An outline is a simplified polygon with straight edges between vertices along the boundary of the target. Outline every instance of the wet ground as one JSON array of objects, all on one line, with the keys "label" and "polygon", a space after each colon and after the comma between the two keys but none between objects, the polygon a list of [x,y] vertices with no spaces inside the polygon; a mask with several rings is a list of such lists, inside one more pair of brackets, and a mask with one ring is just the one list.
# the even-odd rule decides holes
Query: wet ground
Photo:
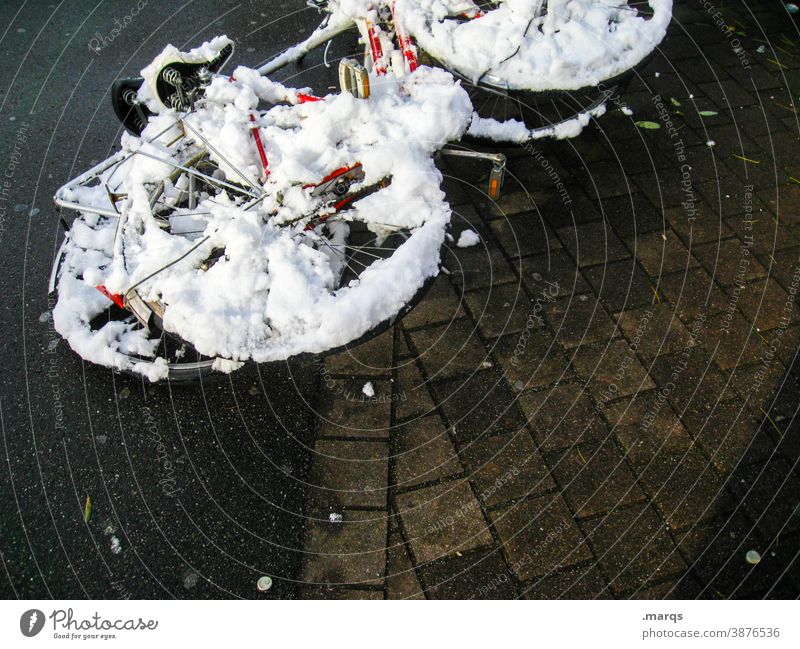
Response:
[{"label": "wet ground", "polygon": [[[800,473],[797,291],[800,287],[800,127],[795,109],[800,87],[800,35],[775,2],[679,3],[664,47],[626,88],[608,113],[576,140],[506,150],[511,172],[504,197],[495,204],[483,194],[485,167],[443,164],[456,230],[473,229],[482,236],[479,246],[448,252],[444,273],[422,304],[399,326],[364,347],[323,361],[254,367],[210,384],[187,387],[151,386],[83,363],[54,336],[48,321],[47,277],[62,232],[49,198],[61,184],[110,152],[119,136],[106,93],[114,78],[134,73],[169,41],[181,46],[224,32],[237,39],[239,62],[254,64],[308,32],[318,18],[300,2],[196,2],[148,4],[126,22],[133,7],[5,3],[0,9],[6,63],[0,98],[1,165],[12,175],[2,232],[3,374],[0,510],[3,594],[12,597],[649,597],[796,597],[800,591]],[[316,59],[289,73],[320,91],[331,77]],[[261,596],[254,585],[262,574],[274,578],[273,589]],[[92,497],[91,518],[84,523],[85,497]],[[116,19],[127,25],[111,40]],[[376,397],[362,395],[368,380]]]}]

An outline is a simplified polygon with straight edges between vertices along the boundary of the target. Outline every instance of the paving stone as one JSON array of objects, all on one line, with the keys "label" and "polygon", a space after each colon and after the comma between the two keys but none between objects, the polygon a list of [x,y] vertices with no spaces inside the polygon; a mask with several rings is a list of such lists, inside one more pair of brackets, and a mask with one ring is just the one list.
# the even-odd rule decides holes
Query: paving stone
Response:
[{"label": "paving stone", "polygon": [[646,360],[652,360],[658,356],[682,350],[689,343],[690,335],[678,317],[671,308],[664,304],[657,304],[652,306],[624,312],[618,315],[618,323],[632,347],[637,352]]},{"label": "paving stone", "polygon": [[554,233],[542,220],[537,211],[510,218],[493,220],[489,226],[499,241],[506,254],[511,258],[523,257],[536,254],[541,254],[561,247],[561,243]]},{"label": "paving stone", "polygon": [[325,357],[325,364],[326,369],[330,375],[378,377],[390,375],[393,364],[393,332],[389,331],[368,342],[335,355]]},{"label": "paving stone", "polygon": [[751,418],[743,403],[739,402],[726,402],[717,404],[707,418],[684,415],[684,422],[699,445],[703,448],[719,471],[723,474],[728,474],[740,464],[748,464],[768,457],[774,450],[774,446],[768,436],[759,430],[758,423]]},{"label": "paving stone", "polygon": [[747,214],[734,216],[726,220],[729,227],[742,241],[746,241],[748,236],[752,238],[752,250],[756,253],[772,253],[776,251],[797,246],[800,242],[796,236],[773,215],[766,211],[758,214]]},{"label": "paving stone", "polygon": [[413,360],[407,360],[398,365],[397,372],[396,389],[395,412],[398,419],[406,419],[411,417],[428,415],[434,411],[435,406],[431,397],[428,385]]},{"label": "paving stone", "polygon": [[665,582],[644,588],[638,588],[632,592],[626,594],[621,598],[631,600],[647,600],[651,601],[660,600],[687,599],[696,599],[703,588],[696,579],[689,573],[685,572],[679,577],[672,578]]},{"label": "paving stone", "polygon": [[794,248],[771,253],[771,257],[761,257],[762,265],[769,266],[771,260],[774,260],[770,268],[770,274],[782,287],[785,291],[791,291],[794,282],[796,287],[795,275],[800,265],[800,249]]},{"label": "paving stone", "polygon": [[487,352],[475,332],[475,328],[470,321],[463,319],[446,324],[411,332],[410,337],[429,380],[436,381],[459,375],[475,372],[487,358]]},{"label": "paving stone", "polygon": [[768,191],[757,191],[757,195],[762,202],[766,205],[772,214],[776,214],[782,224],[791,226],[800,223],[800,185],[793,183],[775,185],[770,183]]},{"label": "paving stone", "polygon": [[458,444],[462,445],[482,437],[505,432],[515,432],[521,429],[525,424],[516,407],[516,398],[501,375],[494,370],[479,372],[466,380],[456,380],[435,385],[435,391],[438,402],[453,429]]},{"label": "paving stone", "polygon": [[[625,239],[635,238],[647,232],[663,229],[664,222],[661,211],[652,204],[646,194],[640,193],[635,193],[627,196],[605,199],[601,205],[606,221],[611,225],[618,237]],[[626,152],[626,160],[634,164],[637,150],[647,154],[648,150],[644,145],[635,150]],[[656,166],[663,167],[665,160],[660,154],[655,153],[654,158]],[[651,165],[649,158],[645,164]]]},{"label": "paving stone", "polygon": [[610,438],[603,441],[590,441],[577,445],[566,451],[555,451],[547,454],[546,459],[563,491],[565,497],[579,517],[593,516],[644,499],[644,494],[638,486],[622,455]]},{"label": "paving stone", "polygon": [[616,312],[626,308],[634,308],[654,303],[655,295],[653,285],[649,278],[632,259],[628,259],[606,265],[586,269],[584,273],[596,293],[609,311]]},{"label": "paving stone", "polygon": [[492,537],[486,525],[478,502],[466,481],[462,480],[434,486],[396,496],[397,509],[401,518],[404,531],[418,565],[479,547],[492,545]]},{"label": "paving stone", "polygon": [[622,242],[604,220],[558,229],[557,233],[565,248],[569,251],[580,267],[612,262],[629,257],[630,254]]},{"label": "paving stone", "polygon": [[401,323],[395,327],[396,333],[396,358],[399,360],[404,360],[413,356],[405,337],[404,332],[405,329]]},{"label": "paving stone", "polygon": [[516,189],[513,185],[510,188],[507,184],[499,199],[487,202],[488,214],[497,218],[507,218],[536,210],[536,204],[531,196],[528,192]]},{"label": "paving stone", "polygon": [[752,525],[739,513],[722,519],[691,527],[678,537],[678,544],[688,564],[700,580],[704,588],[700,595],[702,597],[716,596],[727,599],[733,596],[737,590],[744,591],[743,596],[749,591],[766,589],[772,584],[774,577],[771,572],[764,570],[763,562],[754,567],[746,562],[745,555],[751,548],[762,553],[765,544],[758,538]]},{"label": "paving stone", "polygon": [[387,443],[378,442],[329,440],[320,440],[315,443],[312,472],[308,490],[310,499],[320,507],[326,507],[332,510],[343,507],[384,507],[386,503],[388,480],[388,466],[389,448]]},{"label": "paving stone", "polygon": [[304,550],[308,553],[303,571],[303,581],[313,584],[343,584],[358,585],[371,584],[382,585],[385,574],[387,521],[386,514],[381,512],[354,511],[343,512],[343,521],[338,523],[308,521],[306,542]]},{"label": "paving stone", "polygon": [[528,580],[551,572],[562,567],[574,565],[591,558],[592,554],[562,497],[557,494],[548,494],[491,513],[492,522],[503,544],[503,550],[514,573],[522,580]]},{"label": "paving stone", "polygon": [[614,337],[617,332],[617,327],[603,307],[593,296],[573,296],[545,306],[544,311],[546,319],[556,334],[557,341],[568,349],[594,342],[608,340]]},{"label": "paving stone", "polygon": [[499,246],[491,245],[487,248],[482,246],[476,246],[448,251],[444,256],[444,267],[451,275],[452,280],[465,291],[469,291],[499,283],[512,282],[518,279]]},{"label": "paving stone", "polygon": [[698,264],[687,249],[670,228],[661,232],[652,232],[641,235],[634,240],[629,242],[629,245],[648,274],[653,277],[659,277],[663,274],[680,271],[684,271]]},{"label": "paving stone", "polygon": [[[571,203],[566,203],[551,192],[546,200],[540,203],[540,211],[547,224],[552,228],[574,227],[578,224],[599,221],[602,217],[602,213],[596,200],[590,199],[583,189],[574,182],[570,182],[569,188]],[[609,154],[603,146],[594,146],[593,155],[607,157]],[[581,144],[573,139],[577,149]],[[589,149],[583,147],[584,153]]]},{"label": "paving stone", "polygon": [[724,221],[712,210],[702,203],[694,203],[694,214],[690,215],[686,208],[682,206],[669,208],[664,211],[664,218],[687,247],[692,251],[695,246],[728,238],[732,236],[732,231]]},{"label": "paving stone", "polygon": [[762,416],[762,408],[766,410],[772,404],[776,391],[776,387],[780,385],[785,371],[781,365],[776,363],[767,368],[759,363],[755,365],[735,367],[729,374],[731,386],[743,399],[747,399],[748,409],[758,418]]},{"label": "paving stone", "polygon": [[718,477],[711,462],[696,448],[689,448],[684,451],[662,453],[655,457],[653,461],[639,470],[639,481],[650,496],[657,509],[670,527],[675,529],[697,524],[700,520],[732,511],[737,504],[724,487],[724,481]]},{"label": "paving stone", "polygon": [[556,486],[543,459],[532,440],[528,431],[524,429],[516,433],[508,433],[479,440],[465,448],[463,452],[470,478],[481,501],[487,507],[493,507],[506,502],[551,490]]},{"label": "paving stone", "polygon": [[679,317],[685,322],[700,315],[709,315],[719,313],[725,310],[729,301],[728,297],[703,268],[694,268],[686,272],[660,277],[658,283],[659,289],[674,307]]},{"label": "paving stone", "polygon": [[538,392],[527,392],[520,396],[519,403],[542,449],[546,451],[568,448],[586,440],[606,437],[607,430],[602,419],[589,398],[579,385],[571,384],[560,384],[549,390]]},{"label": "paving stone", "polygon": [[731,314],[727,313],[712,316],[707,320],[705,328],[707,332],[702,343],[709,355],[713,355],[714,360],[723,370],[728,370],[739,364],[750,364],[760,361],[765,352],[766,346],[752,325],[737,312]]},{"label": "paving stone", "polygon": [[388,438],[388,430],[390,426],[390,411],[392,400],[392,384],[387,380],[371,380],[375,395],[369,398],[363,391],[366,380],[338,380],[325,376],[321,385],[316,414],[318,435],[332,437],[351,437],[384,439]]},{"label": "paving stone", "polygon": [[800,479],[794,471],[792,464],[781,458],[771,458],[769,461],[737,469],[732,477],[730,485],[737,498],[751,518],[762,532],[765,538],[772,539],[780,535],[784,536],[800,530]]},{"label": "paving stone", "polygon": [[431,289],[422,301],[403,319],[404,327],[410,329],[441,323],[448,323],[465,315],[461,303],[461,298],[455,291],[445,275],[440,275],[434,283]]},{"label": "paving stone", "polygon": [[[459,232],[466,228],[480,228],[485,229],[486,223],[484,219],[480,215],[472,204],[461,204],[454,207],[451,202],[452,214],[451,222],[455,230]],[[459,238],[455,236],[456,241]]]},{"label": "paving stone", "polygon": [[581,566],[572,566],[522,584],[523,596],[527,599],[553,600],[558,599],[572,600],[577,599],[609,599],[613,597],[598,569],[594,565],[586,564]]},{"label": "paving stone", "polygon": [[495,550],[478,549],[429,563],[421,568],[429,596],[436,599],[456,599],[505,600],[518,598],[513,578],[499,551]]},{"label": "paving stone", "polygon": [[545,299],[545,296],[563,297],[587,291],[589,287],[574,262],[564,250],[556,250],[546,254],[533,256],[517,261],[517,267],[524,282],[534,299],[539,298]]},{"label": "paving stone", "polygon": [[493,337],[522,331],[526,327],[529,317],[532,317],[534,305],[526,294],[520,282],[495,286],[466,294],[465,300],[484,337]]},{"label": "paving stone", "polygon": [[[405,545],[399,532],[394,525],[390,524],[390,530],[387,551],[387,566],[386,585],[387,599],[425,599],[424,593]],[[394,519],[393,515],[390,520]]]},{"label": "paving stone", "polygon": [[404,489],[421,483],[433,481],[460,474],[462,468],[455,449],[439,416],[434,416],[417,419],[396,429],[395,440],[396,453],[394,459],[397,482],[395,486]]},{"label": "paving stone", "polygon": [[688,356],[681,353],[660,357],[654,361],[649,370],[659,389],[663,391],[674,410],[685,422],[703,421],[709,416],[716,405],[723,401],[738,398],[731,388],[726,389],[727,379],[711,361],[702,349],[695,347]]},{"label": "paving stone", "polygon": [[360,589],[329,586],[305,585],[301,585],[298,589],[298,599],[305,600],[384,600],[384,592],[375,588],[371,589]]},{"label": "paving stone", "polygon": [[733,289],[727,289],[731,299],[738,295],[737,305],[747,319],[751,322],[762,332],[773,329],[784,323],[795,324],[798,320],[798,312],[796,304],[773,278],[765,278],[740,287],[738,293]]},{"label": "paving stone", "polygon": [[643,467],[656,460],[661,455],[684,452],[692,446],[692,439],[681,422],[671,408],[668,402],[660,400],[656,391],[648,391],[609,404],[606,408],[606,415],[614,433],[625,451],[627,459],[636,467]]},{"label": "paving stone", "polygon": [[598,561],[610,584],[611,590],[616,593],[629,592],[670,575],[685,572],[686,566],[658,515],[645,503],[628,508],[616,509],[604,517],[583,523],[591,543],[598,548]]},{"label": "paving stone", "polygon": [[747,281],[761,277],[765,277],[767,273],[763,266],[749,252],[739,239],[729,239],[719,242],[697,246],[693,250],[694,255],[699,259],[709,273],[723,286],[730,286],[739,281]]},{"label": "paving stone", "polygon": [[618,340],[613,342],[581,346],[574,354],[573,363],[583,379],[588,380],[588,390],[601,404],[610,400],[630,395],[643,390],[652,389],[655,385],[645,369],[637,359],[634,352],[626,341]]},{"label": "paving stone", "polygon": [[767,332],[763,335],[766,340],[766,344],[771,348],[774,342],[777,350],[776,354],[779,360],[786,368],[790,368],[797,360],[800,349],[800,326],[795,325],[787,329],[777,343],[778,335],[778,331]]},{"label": "paving stone", "polygon": [[492,351],[512,388],[517,391],[549,385],[570,376],[569,363],[552,337],[546,330],[534,330],[528,335],[514,334],[498,339],[492,346]]},{"label": "paving stone", "polygon": [[631,189],[624,171],[617,160],[592,162],[587,170],[572,169],[573,177],[577,178],[592,199],[597,197],[601,199],[618,196],[630,195]]},{"label": "paving stone", "polygon": [[[654,203],[661,208],[681,205],[685,199],[685,195],[680,185],[682,177],[680,167],[673,152],[669,151],[667,155],[668,164],[655,169],[648,168],[642,169],[638,173],[629,177],[632,185],[631,190],[640,193],[651,196]],[[668,136],[666,132],[658,131],[648,135],[648,141],[652,141],[663,150],[667,150],[668,142]],[[648,99],[646,110],[651,111],[651,103]]]}]

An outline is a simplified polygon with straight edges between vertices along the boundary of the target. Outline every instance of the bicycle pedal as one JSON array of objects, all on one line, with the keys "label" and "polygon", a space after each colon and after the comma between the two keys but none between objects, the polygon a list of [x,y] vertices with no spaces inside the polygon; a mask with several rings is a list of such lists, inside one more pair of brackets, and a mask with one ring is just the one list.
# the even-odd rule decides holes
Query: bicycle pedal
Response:
[{"label": "bicycle pedal", "polygon": [[504,182],[505,172],[505,163],[495,163],[492,168],[489,179],[489,197],[495,200],[499,199]]},{"label": "bicycle pedal", "polygon": [[348,92],[361,100],[370,97],[370,85],[368,73],[365,67],[353,60],[349,59],[345,59],[340,62],[339,67],[339,79],[342,92]]}]

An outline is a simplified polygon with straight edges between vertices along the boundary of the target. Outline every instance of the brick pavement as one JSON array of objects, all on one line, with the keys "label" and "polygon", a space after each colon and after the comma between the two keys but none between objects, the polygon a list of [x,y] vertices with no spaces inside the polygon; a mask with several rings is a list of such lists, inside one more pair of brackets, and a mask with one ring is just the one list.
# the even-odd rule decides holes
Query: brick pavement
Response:
[{"label": "brick pavement", "polygon": [[[482,170],[468,164],[450,168],[446,186],[454,211],[455,234],[469,226],[482,236],[479,246],[449,251],[443,273],[424,302],[400,325],[370,343],[320,363],[317,438],[307,506],[306,557],[300,596],[342,598],[529,598],[796,597],[800,591],[800,472],[800,428],[795,421],[800,392],[800,372],[794,363],[800,339],[796,293],[800,279],[800,175],[797,114],[791,109],[800,90],[800,39],[773,3],[717,3],[726,25],[732,25],[748,59],[749,69],[699,2],[680,3],[663,50],[626,89],[621,100],[634,111],[633,119],[614,109],[574,141],[541,144],[541,160],[520,149],[508,150],[512,175],[502,199],[494,205],[479,190]],[[653,95],[660,94],[679,130],[680,151],[667,131],[637,129],[634,119],[659,121]],[[565,207],[540,161],[545,159],[565,182],[572,204]],[[757,550],[763,559],[756,567],[745,562],[746,551]],[[374,398],[361,393],[366,381],[373,382]]]}]

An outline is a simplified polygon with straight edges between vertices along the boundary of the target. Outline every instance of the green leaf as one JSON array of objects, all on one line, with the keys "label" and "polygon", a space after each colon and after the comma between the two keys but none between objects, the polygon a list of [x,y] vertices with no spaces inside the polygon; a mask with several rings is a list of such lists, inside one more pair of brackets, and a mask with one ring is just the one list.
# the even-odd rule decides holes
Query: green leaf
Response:
[{"label": "green leaf", "polygon": [[674,98],[670,98],[670,100],[673,106],[680,107],[681,105],[681,104],[678,100]]},{"label": "green leaf", "polygon": [[636,126],[643,129],[652,130],[660,129],[660,124],[650,121],[636,121]]},{"label": "green leaf", "polygon": [[698,112],[700,113],[698,114],[703,117],[709,117],[718,115],[719,114],[715,111],[706,110]]},{"label": "green leaf", "polygon": [[85,501],[83,514],[84,522],[88,523],[91,517],[92,513],[92,500],[91,496],[87,495]]}]

